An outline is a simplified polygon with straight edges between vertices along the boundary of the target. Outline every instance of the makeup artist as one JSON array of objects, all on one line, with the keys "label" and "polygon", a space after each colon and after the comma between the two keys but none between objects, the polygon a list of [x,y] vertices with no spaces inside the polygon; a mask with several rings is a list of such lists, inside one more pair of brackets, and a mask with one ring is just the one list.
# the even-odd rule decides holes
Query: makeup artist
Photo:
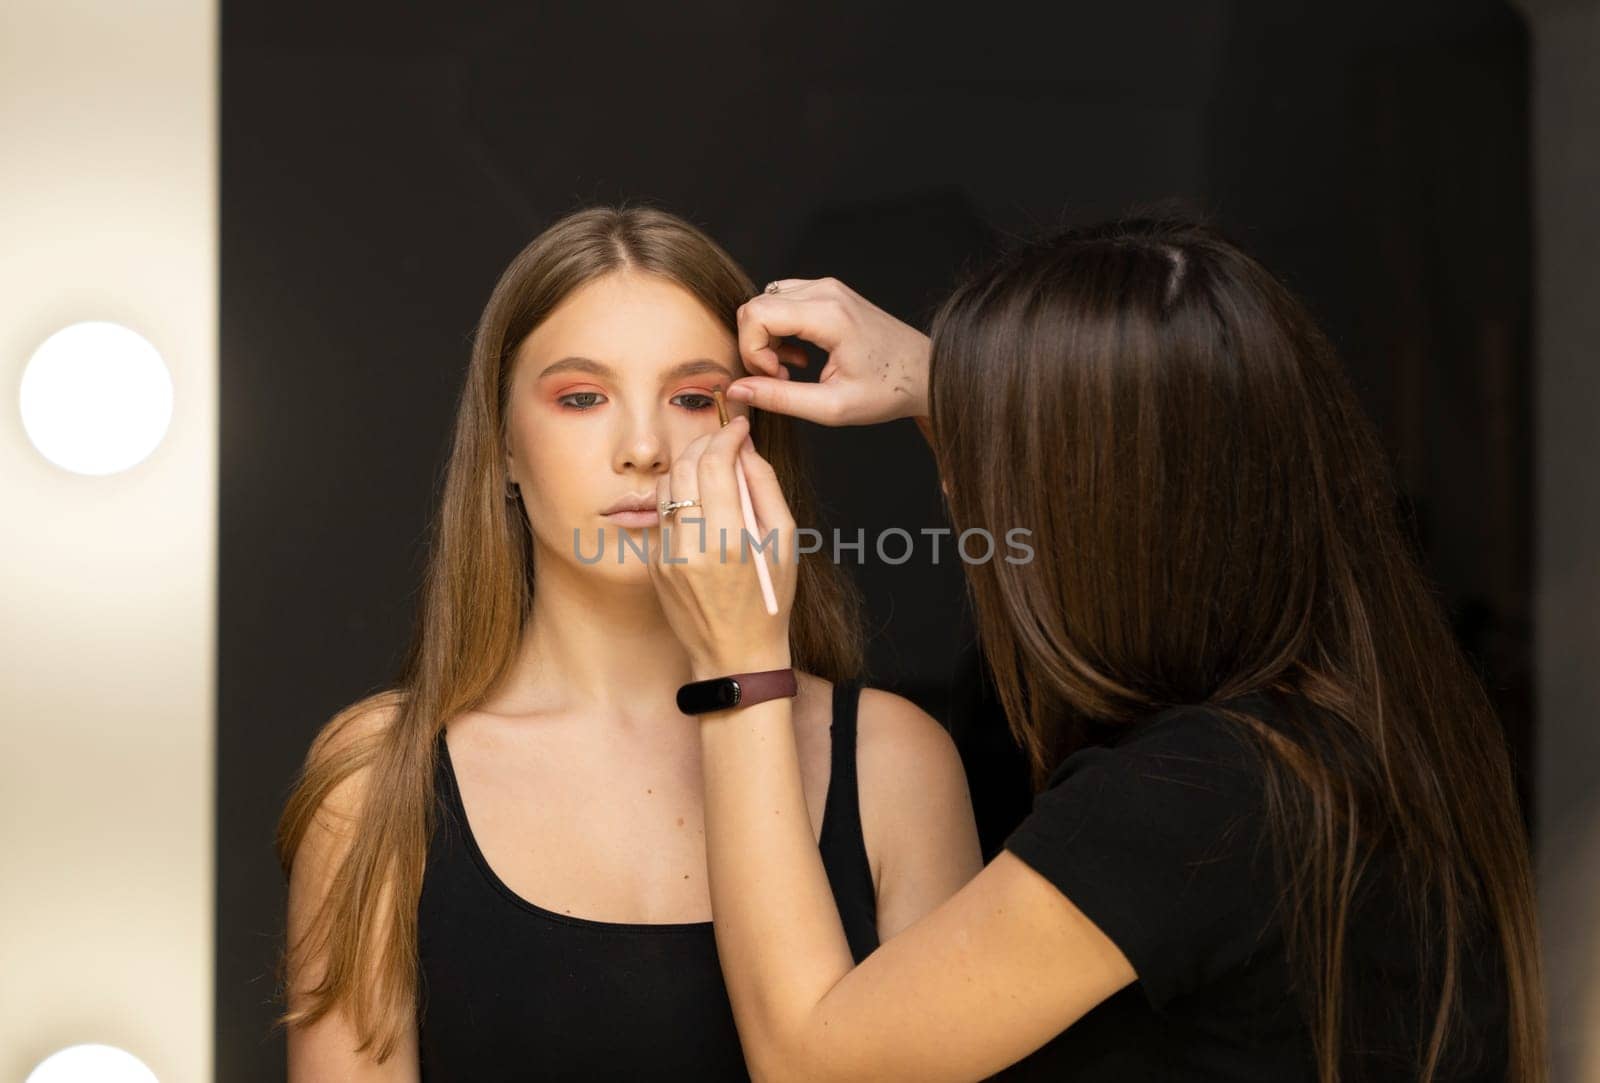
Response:
[{"label": "makeup artist", "polygon": [[[733,462],[741,461],[761,529],[777,531],[779,615],[768,614],[750,566],[710,551],[651,566],[670,619],[695,663],[679,705],[699,718],[714,931],[747,1062],[756,1080],[966,1081],[988,1077],[1090,1080],[1543,1080],[1546,1074],[1540,970],[1527,848],[1502,733],[1403,538],[1381,449],[1339,361],[1300,303],[1253,260],[1200,224],[1146,218],[1066,233],[1020,247],[960,288],[935,316],[929,340],[833,280],[779,280],[740,310],[740,350],[756,376],[733,382],[731,397],[835,427],[915,417],[933,448],[955,529],[1031,529],[1032,561],[965,563],[986,658],[1039,788],[1033,810],[991,864],[948,901],[855,965],[809,830],[787,697],[760,693],[733,703],[737,675],[787,667],[793,523],[770,469],[734,425],[690,444],[661,482],[661,498],[698,500],[710,535],[743,525]],[[818,383],[788,380],[787,366],[803,364],[791,336],[829,352]]]}]

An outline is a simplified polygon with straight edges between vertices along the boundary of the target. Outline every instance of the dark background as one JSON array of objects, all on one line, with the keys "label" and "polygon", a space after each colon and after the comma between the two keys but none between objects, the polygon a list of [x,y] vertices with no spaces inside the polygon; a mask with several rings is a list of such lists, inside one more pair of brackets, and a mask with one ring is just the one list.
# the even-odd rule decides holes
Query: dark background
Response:
[{"label": "dark background", "polygon": [[[272,852],[273,828],[313,733],[342,706],[389,683],[404,647],[453,408],[477,315],[509,258],[556,217],[587,202],[651,202],[700,223],[757,279],[836,275],[899,316],[920,324],[960,273],[1007,237],[1175,199],[1208,214],[1306,298],[1343,352],[1390,449],[1420,544],[1463,641],[1484,670],[1510,733],[1527,802],[1531,738],[1528,40],[1508,6],[1472,0],[1324,5],[1296,0],[964,7],[947,15],[921,5],[698,5],[691,13],[633,1],[551,11],[532,5],[223,2],[222,42],[222,410],[217,881],[217,1078],[282,1080],[283,1037],[269,1031],[285,886]],[[953,727],[966,758],[986,849],[992,851],[1029,800],[996,709],[983,688],[958,563],[882,565],[869,547],[855,574],[869,597],[872,682],[907,695]],[[912,424],[808,433],[827,524],[851,530],[944,525],[932,464]]]}]

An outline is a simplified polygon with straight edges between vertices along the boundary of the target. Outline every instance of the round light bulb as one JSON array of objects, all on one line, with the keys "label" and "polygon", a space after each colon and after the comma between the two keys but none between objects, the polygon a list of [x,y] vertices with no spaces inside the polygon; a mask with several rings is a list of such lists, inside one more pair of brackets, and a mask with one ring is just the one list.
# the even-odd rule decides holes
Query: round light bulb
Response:
[{"label": "round light bulb", "polygon": [[34,446],[52,463],[79,474],[106,475],[126,470],[148,457],[160,443],[169,427],[173,410],[173,384],[164,361],[155,347],[134,331],[113,322],[93,321],[70,325],[47,338],[32,355],[22,376],[20,402],[23,426]]},{"label": "round light bulb", "polygon": [[158,1083],[156,1075],[135,1056],[119,1048],[102,1044],[81,1044],[63,1049],[49,1056],[26,1077],[25,1083]]}]

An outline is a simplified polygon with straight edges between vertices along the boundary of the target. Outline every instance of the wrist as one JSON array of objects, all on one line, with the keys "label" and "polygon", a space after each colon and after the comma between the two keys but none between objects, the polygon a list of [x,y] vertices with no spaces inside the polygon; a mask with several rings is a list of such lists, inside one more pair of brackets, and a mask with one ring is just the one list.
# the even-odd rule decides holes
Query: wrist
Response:
[{"label": "wrist", "polygon": [[791,666],[779,666],[766,670],[743,670],[733,673],[726,673],[680,686],[675,701],[681,712],[704,720],[714,716],[740,712],[763,705],[773,700],[793,698],[799,690],[795,672]]},{"label": "wrist", "polygon": [[918,333],[918,345],[911,358],[910,371],[912,382],[907,410],[905,415],[917,420],[919,425],[930,415],[929,398],[929,385],[931,361],[931,341],[928,336]]},{"label": "wrist", "polygon": [[691,664],[691,679],[697,681],[743,673],[761,672],[792,667],[790,650],[786,646],[781,649],[754,650],[732,654],[694,659]]}]

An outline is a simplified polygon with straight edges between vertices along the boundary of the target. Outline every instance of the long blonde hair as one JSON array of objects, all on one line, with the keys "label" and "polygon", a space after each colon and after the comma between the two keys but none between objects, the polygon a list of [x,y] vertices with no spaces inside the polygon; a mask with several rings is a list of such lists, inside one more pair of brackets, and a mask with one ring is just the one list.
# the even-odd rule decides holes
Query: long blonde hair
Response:
[{"label": "long blonde hair", "polygon": [[[321,981],[304,993],[307,1003],[279,1015],[274,1026],[309,1025],[345,1004],[362,1049],[387,1061],[416,1008],[416,913],[432,824],[436,738],[447,720],[480,704],[506,673],[517,652],[532,600],[534,547],[521,504],[507,502],[504,452],[509,381],[517,346],[576,288],[611,271],[627,268],[662,276],[688,290],[732,332],[738,306],[757,292],[751,280],[725,251],[692,224],[659,209],[598,207],[575,212],[551,226],[517,255],[498,280],[478,323],[457,414],[440,504],[433,520],[428,560],[409,650],[394,686],[344,708],[326,724],[313,742],[278,825],[276,846],[285,877],[320,804],[355,771],[369,771],[349,844],[304,936],[278,955],[278,985],[315,957],[327,957]],[[858,591],[839,566],[813,558],[801,562],[790,629],[793,665],[835,681],[860,676],[863,664]],[[790,418],[752,410],[753,444],[774,465],[797,523],[809,523],[814,508]],[[392,721],[353,740],[339,738],[351,725],[375,712],[389,712]]]}]

